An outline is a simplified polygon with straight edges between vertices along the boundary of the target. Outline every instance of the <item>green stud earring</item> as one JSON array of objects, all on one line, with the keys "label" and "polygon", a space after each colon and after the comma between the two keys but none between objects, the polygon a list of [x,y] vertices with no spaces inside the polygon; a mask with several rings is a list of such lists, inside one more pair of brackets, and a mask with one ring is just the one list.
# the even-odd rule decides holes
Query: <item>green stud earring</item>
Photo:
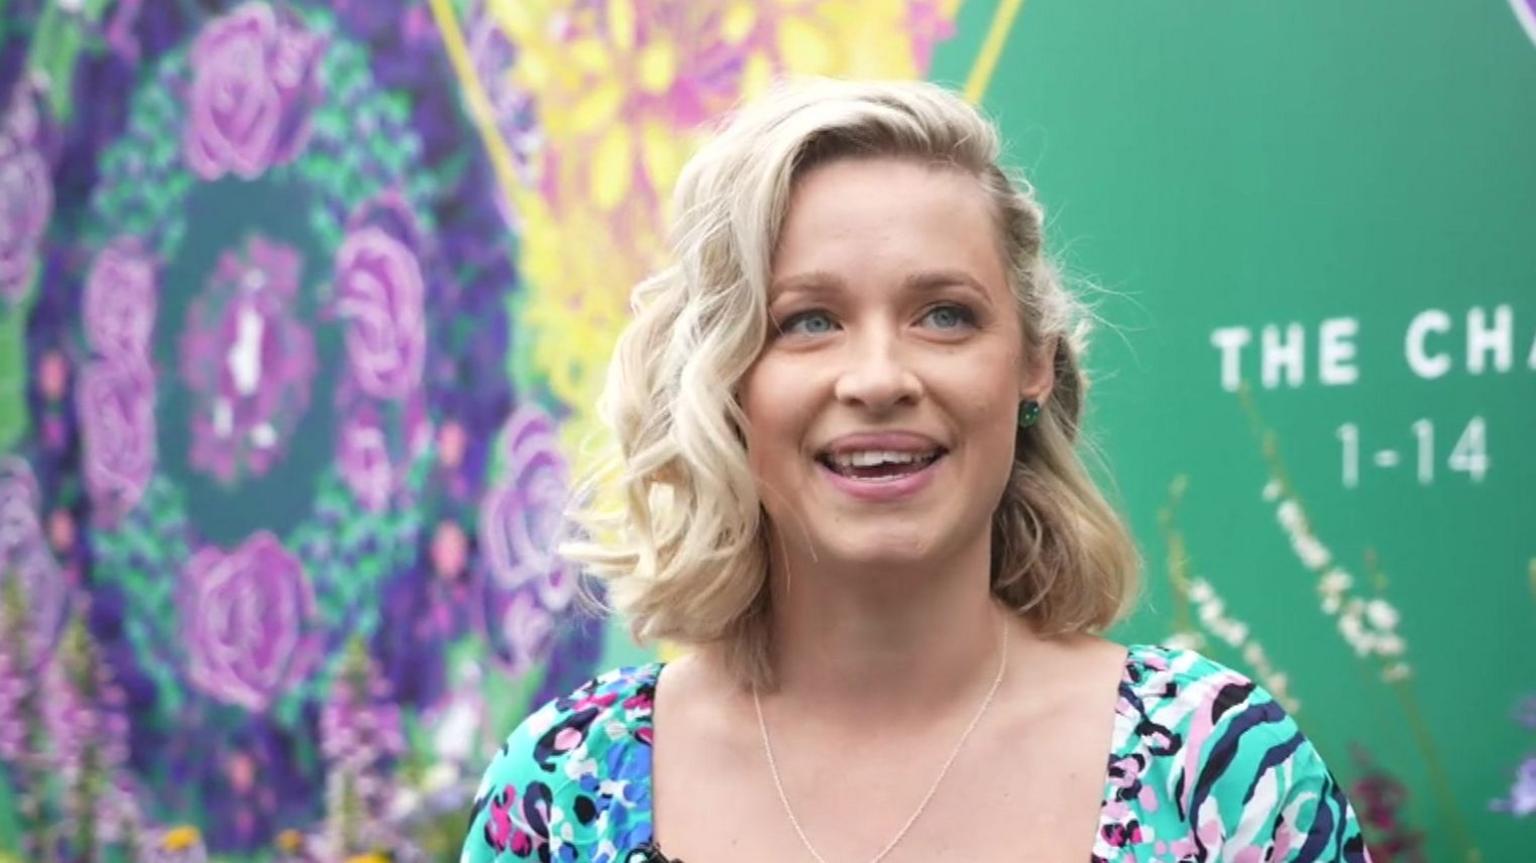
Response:
[{"label": "green stud earring", "polygon": [[1033,399],[1029,399],[1020,404],[1018,415],[1018,426],[1021,428],[1028,428],[1034,425],[1040,416],[1041,406],[1040,402]]}]

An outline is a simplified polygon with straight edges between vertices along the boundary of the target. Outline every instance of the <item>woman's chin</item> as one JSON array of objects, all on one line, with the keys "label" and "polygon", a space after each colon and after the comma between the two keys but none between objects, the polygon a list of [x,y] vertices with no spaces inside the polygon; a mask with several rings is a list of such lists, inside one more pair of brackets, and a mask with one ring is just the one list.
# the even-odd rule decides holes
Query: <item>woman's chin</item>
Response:
[{"label": "woman's chin", "polygon": [[919,530],[865,531],[856,536],[843,536],[825,544],[817,560],[818,566],[829,566],[834,568],[868,570],[871,575],[878,575],[883,571],[923,569],[942,565],[941,543]]}]

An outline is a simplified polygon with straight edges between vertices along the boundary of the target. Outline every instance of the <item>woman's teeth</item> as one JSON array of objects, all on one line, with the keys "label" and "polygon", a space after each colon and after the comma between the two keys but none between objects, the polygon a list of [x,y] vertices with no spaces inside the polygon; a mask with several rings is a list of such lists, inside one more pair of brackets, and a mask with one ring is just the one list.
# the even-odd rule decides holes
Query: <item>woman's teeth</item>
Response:
[{"label": "woman's teeth", "polygon": [[824,463],[841,475],[859,478],[877,478],[907,473],[928,466],[942,454],[937,450],[922,452],[873,450],[869,451],[847,451],[823,456]]}]

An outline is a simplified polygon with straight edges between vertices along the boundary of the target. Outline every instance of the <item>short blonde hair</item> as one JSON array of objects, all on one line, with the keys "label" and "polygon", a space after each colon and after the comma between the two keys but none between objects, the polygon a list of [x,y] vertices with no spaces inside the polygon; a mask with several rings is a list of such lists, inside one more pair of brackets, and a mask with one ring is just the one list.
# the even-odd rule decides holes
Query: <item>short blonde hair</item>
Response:
[{"label": "short blonde hair", "polygon": [[572,513],[586,538],[561,550],[607,584],[611,605],[627,617],[637,639],[721,646],[742,683],[773,685],[768,632],[767,528],[744,443],[746,420],[733,392],[766,343],[771,260],[796,178],[817,164],[841,158],[898,157],[947,166],[974,175],[995,206],[1002,249],[1028,347],[1055,341],[1055,386],[1034,427],[1019,430],[1011,477],[992,520],[992,592],[1046,635],[1104,630],[1121,616],[1134,596],[1139,562],[1127,529],[1089,477],[1075,449],[1087,383],[1079,362],[1088,331],[1087,311],[1066,289],[1043,253],[1042,212],[1027,181],[1011,179],[998,165],[1000,139],[993,125],[963,100],[940,87],[920,82],[859,83],[818,80],[785,83],[738,112],[687,164],[676,188],[672,263],[638,285],[632,295],[633,318],[618,340],[598,410],[618,449],[589,477]]}]

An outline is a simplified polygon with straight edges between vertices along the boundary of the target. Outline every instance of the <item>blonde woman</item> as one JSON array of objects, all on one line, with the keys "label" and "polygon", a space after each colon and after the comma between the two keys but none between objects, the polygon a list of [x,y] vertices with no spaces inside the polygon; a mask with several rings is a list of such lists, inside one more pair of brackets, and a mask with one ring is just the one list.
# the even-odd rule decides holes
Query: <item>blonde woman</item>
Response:
[{"label": "blonde woman", "polygon": [[633,320],[617,345],[602,409],[619,445],[611,510],[578,513],[593,541],[566,549],[600,579],[639,637],[690,646],[684,659],[613,671],[534,712],[501,747],[476,797],[464,861],[805,861],[1366,860],[1355,816],[1314,749],[1273,699],[1245,677],[1190,652],[1115,644],[1096,636],[1127,609],[1138,562],[1124,525],[1087,476],[1073,448],[1083,413],[1082,316],[1042,254],[1042,214],[1029,188],[1000,171],[998,132],[964,101],[931,84],[813,82],[784,86],[743,110],[691,161],[678,184],[673,264],[636,288]]}]

